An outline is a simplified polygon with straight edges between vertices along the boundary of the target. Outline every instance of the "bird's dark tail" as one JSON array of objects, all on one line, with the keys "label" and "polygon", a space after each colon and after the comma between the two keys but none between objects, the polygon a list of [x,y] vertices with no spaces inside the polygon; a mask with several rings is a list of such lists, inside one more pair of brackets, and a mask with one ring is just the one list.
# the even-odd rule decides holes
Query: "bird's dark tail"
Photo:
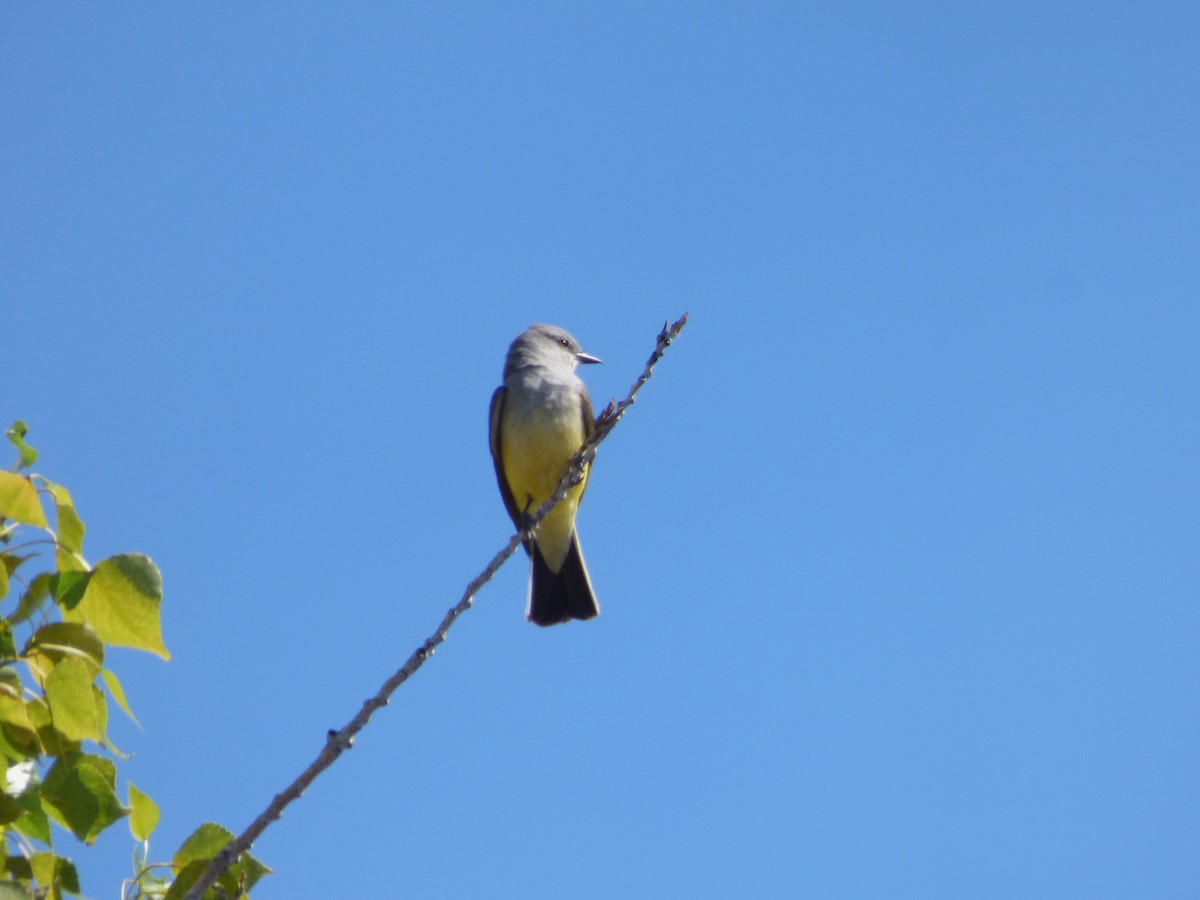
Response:
[{"label": "bird's dark tail", "polygon": [[577,537],[573,532],[570,546],[561,568],[557,573],[551,571],[535,543],[531,555],[531,575],[528,620],[540,626],[547,626],[566,622],[572,619],[590,619],[599,615],[599,609],[581,553]]}]

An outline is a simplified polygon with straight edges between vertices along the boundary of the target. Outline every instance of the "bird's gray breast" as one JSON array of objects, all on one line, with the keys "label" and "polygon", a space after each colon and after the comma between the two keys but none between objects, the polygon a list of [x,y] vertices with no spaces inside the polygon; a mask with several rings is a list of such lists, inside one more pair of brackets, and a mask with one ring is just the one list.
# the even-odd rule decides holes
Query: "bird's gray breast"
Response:
[{"label": "bird's gray breast", "polygon": [[581,416],[580,397],[582,382],[573,372],[557,372],[540,367],[529,367],[512,374],[506,383],[507,391],[506,404],[509,413],[528,419],[549,419],[577,422]]}]

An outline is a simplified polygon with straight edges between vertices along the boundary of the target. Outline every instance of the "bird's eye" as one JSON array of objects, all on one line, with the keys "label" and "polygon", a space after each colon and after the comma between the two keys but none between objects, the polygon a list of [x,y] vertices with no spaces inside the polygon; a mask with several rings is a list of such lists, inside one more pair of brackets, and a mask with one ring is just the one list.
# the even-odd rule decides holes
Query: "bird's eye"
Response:
[{"label": "bird's eye", "polygon": [[565,338],[559,338],[559,344],[565,348],[569,348],[570,344],[569,340]]}]

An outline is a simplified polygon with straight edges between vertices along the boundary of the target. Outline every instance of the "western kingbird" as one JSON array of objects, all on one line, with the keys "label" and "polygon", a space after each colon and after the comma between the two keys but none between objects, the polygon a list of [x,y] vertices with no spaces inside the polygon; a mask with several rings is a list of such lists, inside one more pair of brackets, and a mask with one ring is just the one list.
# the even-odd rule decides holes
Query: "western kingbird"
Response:
[{"label": "western kingbird", "polygon": [[[493,394],[490,409],[490,446],[499,487],[508,513],[518,528],[548,499],[567,470],[567,464],[595,428],[588,390],[575,372],[576,365],[600,363],[599,359],[583,352],[577,341],[562,328],[540,324],[531,326],[511,343],[506,359],[502,384]],[[575,531],[576,512],[585,489],[588,472],[535,528],[532,538],[523,544],[532,561],[526,616],[533,623],[543,626],[598,616],[599,611]]]}]

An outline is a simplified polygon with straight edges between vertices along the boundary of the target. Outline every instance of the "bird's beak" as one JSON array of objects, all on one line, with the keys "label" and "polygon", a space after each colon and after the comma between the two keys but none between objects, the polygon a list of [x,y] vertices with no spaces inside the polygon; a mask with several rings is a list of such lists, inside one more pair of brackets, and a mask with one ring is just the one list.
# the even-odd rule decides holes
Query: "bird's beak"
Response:
[{"label": "bird's beak", "polygon": [[574,356],[579,364],[601,364],[602,360],[589,354],[583,352],[579,352]]}]

